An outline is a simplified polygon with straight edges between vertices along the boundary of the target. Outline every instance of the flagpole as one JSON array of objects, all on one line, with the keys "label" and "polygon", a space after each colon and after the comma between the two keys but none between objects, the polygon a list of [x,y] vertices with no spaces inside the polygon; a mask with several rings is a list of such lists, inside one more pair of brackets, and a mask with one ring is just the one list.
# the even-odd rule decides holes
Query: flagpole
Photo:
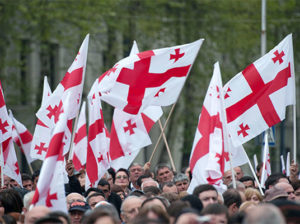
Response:
[{"label": "flagpole", "polygon": [[260,191],[261,195],[264,196],[264,194],[258,179],[256,174],[250,161],[248,155],[247,156],[248,164],[253,175]]},{"label": "flagpole", "polygon": [[[296,131],[296,101],[295,104],[293,106],[293,152],[294,160],[293,158],[295,165],[296,163],[297,152]],[[296,97],[295,98],[296,100]]]},{"label": "flagpole", "polygon": [[174,162],[169,148],[165,134],[163,130],[163,128],[160,120],[160,118],[158,122],[161,130],[161,132],[163,137],[167,150],[171,163],[173,171],[177,172],[176,171],[176,170]]},{"label": "flagpole", "polygon": [[174,110],[176,103],[174,103],[170,111],[165,123],[164,124],[163,128],[158,139],[151,155],[149,160],[150,164],[158,147],[158,145],[161,139],[167,124]]},{"label": "flagpole", "polygon": [[[4,159],[2,162],[3,162],[3,166],[1,162],[1,186],[2,188],[4,185]],[[2,142],[0,145],[0,157],[2,160],[3,156],[3,153]]]},{"label": "flagpole", "polygon": [[76,115],[74,127],[72,132],[72,136],[70,146],[68,158],[68,161],[73,159],[73,144],[75,136],[74,132],[76,131],[78,124],[79,110],[77,114],[78,115]]},{"label": "flagpole", "polygon": [[253,158],[254,166],[255,170],[257,168],[258,162],[256,154],[254,154]]},{"label": "flagpole", "polygon": [[268,133],[269,132],[265,131],[264,142],[265,140],[264,148],[263,163],[262,172],[260,184],[261,184],[261,187],[264,186],[264,180],[265,182],[264,178],[265,172],[266,163],[267,151],[268,137]]},{"label": "flagpole", "polygon": [[[15,127],[15,129],[20,141],[21,148],[24,150],[24,145],[21,138],[20,133],[18,131],[17,126],[14,120],[13,114],[11,110],[9,110],[10,114],[12,115],[12,119],[10,120],[12,120]],[[30,170],[31,174],[33,174],[33,169],[31,165],[27,159],[26,159],[28,166]]]}]

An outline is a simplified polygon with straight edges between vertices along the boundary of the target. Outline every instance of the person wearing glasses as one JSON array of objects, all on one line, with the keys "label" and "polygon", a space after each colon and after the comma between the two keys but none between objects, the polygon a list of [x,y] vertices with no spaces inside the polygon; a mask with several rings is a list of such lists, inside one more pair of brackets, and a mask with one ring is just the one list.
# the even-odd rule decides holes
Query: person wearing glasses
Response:
[{"label": "person wearing glasses", "polygon": [[130,193],[129,184],[129,173],[127,169],[120,168],[116,173],[115,178],[115,180],[114,184],[120,186],[123,190],[125,192],[125,196],[126,196]]}]

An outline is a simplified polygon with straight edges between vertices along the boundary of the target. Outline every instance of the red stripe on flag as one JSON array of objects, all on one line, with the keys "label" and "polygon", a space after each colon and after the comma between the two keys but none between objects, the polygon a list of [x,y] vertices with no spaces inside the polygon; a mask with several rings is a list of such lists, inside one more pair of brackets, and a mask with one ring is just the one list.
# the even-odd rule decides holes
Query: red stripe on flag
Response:
[{"label": "red stripe on flag", "polygon": [[60,152],[64,151],[63,150],[63,146],[64,146],[63,142],[64,132],[60,132],[60,133],[55,134],[52,138],[49,144],[48,150],[45,158],[47,158],[53,156],[59,156]]},{"label": "red stripe on flag", "polygon": [[142,118],[146,129],[148,133],[149,133],[152,127],[155,123],[153,120],[143,113],[141,113]]},{"label": "red stripe on flag", "polygon": [[77,133],[75,133],[74,143],[76,144],[82,140],[83,138],[87,137],[86,124],[85,124],[79,128]]},{"label": "red stripe on flag", "polygon": [[31,133],[27,130],[25,132],[21,133],[20,134],[21,139],[23,144],[26,144],[32,141],[33,137]]},{"label": "red stripe on flag", "polygon": [[111,130],[111,134],[110,147],[109,152],[111,160],[114,160],[120,157],[124,156],[124,153],[120,144],[117,133],[116,132],[114,122],[112,124]]},{"label": "red stripe on flag", "polygon": [[84,167],[81,163],[79,159],[75,153],[74,153],[73,157],[73,161],[74,167],[77,171],[81,171],[79,170],[84,169]]},{"label": "red stripe on flag", "polygon": [[70,73],[67,72],[64,77],[61,83],[63,86],[65,92],[68,89],[81,84],[82,80],[83,72],[83,67],[79,68],[74,70]]},{"label": "red stripe on flag", "polygon": [[42,126],[48,128],[48,126],[44,124],[41,120],[38,119],[37,121],[37,125]]}]

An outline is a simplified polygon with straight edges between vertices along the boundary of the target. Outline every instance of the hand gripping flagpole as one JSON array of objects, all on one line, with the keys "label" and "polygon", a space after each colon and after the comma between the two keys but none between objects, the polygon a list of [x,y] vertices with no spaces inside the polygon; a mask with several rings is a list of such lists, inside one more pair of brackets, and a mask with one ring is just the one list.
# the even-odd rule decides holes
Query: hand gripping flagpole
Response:
[{"label": "hand gripping flagpole", "polygon": [[158,147],[158,145],[162,137],[167,124],[174,110],[176,103],[174,103],[165,122],[162,131],[161,129],[161,133],[158,139],[151,155],[149,160],[150,164]]},{"label": "hand gripping flagpole", "polygon": [[[20,142],[21,148],[24,149],[24,145],[22,141],[21,137],[18,131],[17,126],[14,120],[13,114],[11,110],[9,110],[9,114],[11,115],[11,119],[15,127],[15,129],[19,138]],[[30,163],[26,160],[31,173],[32,175],[33,173],[33,169]]]}]

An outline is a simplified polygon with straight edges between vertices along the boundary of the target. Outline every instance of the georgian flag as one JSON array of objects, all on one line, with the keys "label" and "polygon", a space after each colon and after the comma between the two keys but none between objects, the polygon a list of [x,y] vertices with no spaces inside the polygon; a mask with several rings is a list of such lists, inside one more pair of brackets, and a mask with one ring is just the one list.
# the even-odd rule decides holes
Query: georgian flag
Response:
[{"label": "georgian flag", "polygon": [[243,144],[274,125],[285,119],[286,106],[295,104],[295,78],[293,52],[292,35],[290,34],[274,48],[265,55],[250,65],[244,70],[231,79],[223,88],[224,94],[228,126],[228,130],[235,146]]},{"label": "georgian flag", "polygon": [[101,94],[101,98],[102,100],[123,111],[135,115],[141,112],[149,106],[167,106],[175,103],[179,95],[202,43],[204,39],[201,39],[192,43],[184,45],[142,52],[137,54],[133,54],[128,57],[121,60],[112,68],[99,77],[95,85],[95,86]]},{"label": "georgian flag", "polygon": [[37,185],[32,201],[33,206],[39,205],[43,205],[48,207],[53,210],[59,210],[67,212],[66,197],[65,198],[64,181],[63,173],[64,169],[64,159],[63,155],[64,145],[66,144],[64,136],[67,129],[68,115],[70,108],[68,104],[70,95],[68,95],[67,99],[62,107],[63,111],[59,116],[58,121],[53,131],[46,156],[42,166]]},{"label": "georgian flag", "polygon": [[72,158],[75,169],[78,171],[84,168],[85,163],[86,165],[87,151],[87,139],[86,120],[86,105],[85,101],[84,101],[81,108],[80,115],[79,115],[77,127],[75,131],[75,135],[73,145],[73,154]]},{"label": "georgian flag", "polygon": [[79,110],[81,101],[84,82],[88,49],[89,37],[89,33],[85,38],[79,50],[75,59],[62,80],[54,91],[49,97],[36,114],[39,120],[40,120],[47,126],[53,129],[58,120],[59,115],[60,114],[56,112],[61,110],[61,102],[64,102],[66,99],[68,94],[70,94],[70,101],[68,103],[71,109],[68,119],[72,119],[76,117]]},{"label": "georgian flag", "polygon": [[11,133],[12,129],[11,130],[12,125],[8,115],[6,105],[5,103],[3,91],[1,81],[0,83],[0,143],[4,142],[6,140],[11,137]]}]

